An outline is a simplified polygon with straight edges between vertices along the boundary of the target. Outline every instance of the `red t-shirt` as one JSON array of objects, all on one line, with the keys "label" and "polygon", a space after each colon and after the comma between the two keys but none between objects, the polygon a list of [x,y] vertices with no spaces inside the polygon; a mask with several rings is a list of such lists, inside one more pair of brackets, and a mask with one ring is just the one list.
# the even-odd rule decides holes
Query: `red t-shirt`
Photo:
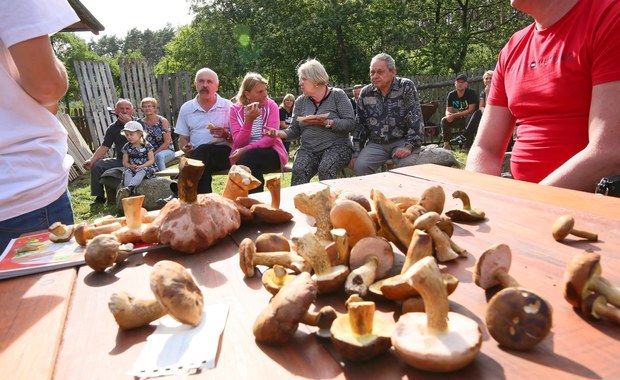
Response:
[{"label": "red t-shirt", "polygon": [[533,24],[514,34],[500,53],[487,104],[508,107],[518,124],[517,139],[512,150],[511,169],[514,178],[532,182],[539,182],[586,146],[588,142],[588,120],[593,85],[620,80],[620,0],[581,0],[562,18],[545,30],[539,32]]}]

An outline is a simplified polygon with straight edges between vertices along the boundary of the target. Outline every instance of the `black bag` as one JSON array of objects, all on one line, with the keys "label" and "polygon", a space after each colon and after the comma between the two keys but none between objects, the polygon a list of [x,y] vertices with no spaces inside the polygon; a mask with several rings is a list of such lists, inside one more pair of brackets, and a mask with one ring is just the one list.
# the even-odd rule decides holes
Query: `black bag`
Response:
[{"label": "black bag", "polygon": [[595,193],[616,197],[620,197],[620,175],[615,175],[613,176],[605,177],[601,179],[597,186]]}]

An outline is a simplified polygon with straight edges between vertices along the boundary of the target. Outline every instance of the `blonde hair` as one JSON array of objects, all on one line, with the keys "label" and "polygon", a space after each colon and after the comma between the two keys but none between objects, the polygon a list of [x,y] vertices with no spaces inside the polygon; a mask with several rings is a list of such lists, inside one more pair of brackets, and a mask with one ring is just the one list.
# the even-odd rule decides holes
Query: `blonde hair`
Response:
[{"label": "blonde hair", "polygon": [[237,102],[243,105],[250,104],[245,94],[246,91],[250,91],[258,84],[263,82],[267,86],[268,81],[263,77],[259,74],[254,72],[248,72],[245,76],[239,89],[237,96]]},{"label": "blonde hair", "polygon": [[492,70],[489,70],[485,71],[482,77],[483,77],[483,79],[488,76],[491,76],[492,77],[494,72]]},{"label": "blonde hair", "polygon": [[295,96],[292,94],[289,93],[285,95],[280,105],[282,107],[284,107],[285,101],[290,99],[291,100],[292,100],[294,104],[295,100]]},{"label": "blonde hair", "polygon": [[318,60],[314,59],[309,59],[298,67],[298,75],[299,79],[305,78],[310,80],[314,82],[318,85],[327,85],[329,80],[329,76],[323,66]]},{"label": "blonde hair", "polygon": [[158,105],[158,101],[155,98],[151,97],[146,97],[142,99],[140,103],[140,107],[143,107],[145,103],[151,103],[156,109]]}]

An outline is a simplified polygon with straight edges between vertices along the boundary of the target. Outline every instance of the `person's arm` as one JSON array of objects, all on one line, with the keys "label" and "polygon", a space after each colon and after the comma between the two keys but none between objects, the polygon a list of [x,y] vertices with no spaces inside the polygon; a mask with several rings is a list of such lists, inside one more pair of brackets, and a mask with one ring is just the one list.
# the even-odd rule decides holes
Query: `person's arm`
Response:
[{"label": "person's arm", "polygon": [[615,101],[620,90],[620,81],[615,81],[594,86],[592,90],[592,97],[590,109],[588,134],[590,139],[588,145],[540,182],[542,184],[590,192],[594,192],[596,186],[600,179],[606,176],[620,174],[620,156],[617,151],[620,144],[620,110]]},{"label": "person's arm", "polygon": [[264,121],[264,135],[257,141],[247,144],[246,149],[265,148],[272,148],[277,140],[273,137],[278,137],[277,135],[272,137],[266,131],[273,130],[277,130],[279,122],[279,118],[278,107],[276,103],[272,101],[266,101],[266,107],[268,107],[269,113],[266,121]]},{"label": "person's arm", "polygon": [[392,155],[392,158],[403,158],[409,156],[415,147],[421,145],[422,134],[424,125],[418,92],[413,83],[409,83],[405,89],[403,106],[406,108],[404,122],[405,120],[405,145],[395,149]]},{"label": "person's arm", "polygon": [[515,126],[515,118],[507,107],[488,105],[482,117],[477,135],[469,152],[466,165],[466,170],[495,175],[500,175],[503,158],[505,151]]},{"label": "person's arm", "polygon": [[12,46],[8,49],[19,72],[19,82],[23,89],[35,100],[51,112],[55,114],[58,108],[58,102],[64,95],[68,88],[68,79],[66,70],[64,66],[55,56],[48,36],[41,36],[20,42]]},{"label": "person's arm", "polygon": [[163,142],[161,146],[153,153],[156,154],[162,151],[169,149],[170,145],[171,137],[171,133],[168,120],[166,118],[162,118],[162,129],[164,130],[163,137]]},{"label": "person's arm", "polygon": [[179,135],[178,140],[178,142],[179,146],[184,153],[189,156],[192,150],[193,150],[193,146],[191,145],[189,136],[183,135]]},{"label": "person's arm", "polygon": [[154,152],[153,150],[149,150],[147,153],[147,161],[143,164],[138,166],[138,168],[146,168],[154,165],[155,161],[155,157]]},{"label": "person's arm", "polygon": [[89,169],[91,168],[93,164],[106,155],[106,154],[110,148],[106,146],[102,145],[96,149],[96,150],[91,157],[91,158],[87,159],[83,164],[84,169]]},{"label": "person's arm", "polygon": [[123,167],[130,168],[131,168],[132,165],[130,165],[129,160],[129,156],[127,152],[123,152],[123,157],[122,161],[123,163]]}]

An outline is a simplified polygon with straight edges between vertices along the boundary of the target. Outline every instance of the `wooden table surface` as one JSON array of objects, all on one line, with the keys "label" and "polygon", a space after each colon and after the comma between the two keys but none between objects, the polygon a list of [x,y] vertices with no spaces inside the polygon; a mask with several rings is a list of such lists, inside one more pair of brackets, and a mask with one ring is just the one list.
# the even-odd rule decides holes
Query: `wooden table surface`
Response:
[{"label": "wooden table surface", "polygon": [[[0,281],[0,301],[3,305],[0,322],[0,368],[12,378],[99,379],[129,378],[128,373],[155,326],[120,332],[106,305],[111,293],[125,290],[141,297],[151,297],[148,282],[151,267],[161,259],[174,260],[186,266],[205,290],[205,304],[225,303],[231,306],[214,367],[190,378],[237,379],[339,378],[362,379],[442,378],[493,379],[519,379],[533,375],[557,379],[577,378],[600,379],[620,378],[620,367],[616,362],[620,346],[620,328],[605,321],[595,321],[578,315],[562,297],[562,278],[565,266],[572,256],[585,250],[592,250],[602,254],[603,276],[620,285],[620,217],[620,199],[529,184],[430,165],[423,165],[370,176],[315,183],[282,189],[282,207],[296,215],[291,223],[278,226],[246,225],[205,252],[190,256],[163,250],[130,258],[128,262],[106,273],[94,273],[87,267],[70,269]],[[446,209],[460,206],[460,201],[451,199],[450,194],[457,189],[467,191],[473,206],[485,210],[488,218],[480,224],[458,224],[453,239],[469,251],[469,256],[446,264],[442,268],[458,277],[461,283],[450,297],[452,310],[466,315],[478,322],[483,332],[482,352],[470,366],[451,374],[437,375],[416,370],[404,364],[392,350],[370,361],[355,364],[344,361],[329,342],[313,335],[314,328],[302,325],[289,343],[280,347],[261,346],[254,341],[252,327],[255,317],[268,303],[270,296],[261,286],[259,274],[245,280],[238,264],[237,246],[244,237],[254,238],[263,232],[283,232],[287,237],[297,228],[307,228],[306,218],[293,207],[292,197],[296,193],[328,186],[368,194],[373,187],[389,195],[407,194],[417,195],[433,184],[441,184],[447,194]],[[512,275],[525,287],[532,289],[549,301],[554,309],[552,333],[538,346],[527,353],[501,349],[487,332],[484,323],[487,299],[484,291],[472,282],[472,272],[476,259],[487,247],[496,243],[507,243],[513,250]],[[550,229],[554,220],[564,212],[576,216],[578,227],[598,232],[600,241],[592,242],[569,238],[561,244],[552,239]],[[331,304],[343,313],[345,294],[318,297],[317,305]],[[382,301],[376,305],[383,316],[396,319],[398,306]],[[258,196],[268,202],[267,193]]]}]

